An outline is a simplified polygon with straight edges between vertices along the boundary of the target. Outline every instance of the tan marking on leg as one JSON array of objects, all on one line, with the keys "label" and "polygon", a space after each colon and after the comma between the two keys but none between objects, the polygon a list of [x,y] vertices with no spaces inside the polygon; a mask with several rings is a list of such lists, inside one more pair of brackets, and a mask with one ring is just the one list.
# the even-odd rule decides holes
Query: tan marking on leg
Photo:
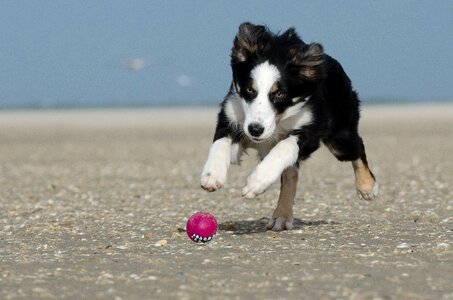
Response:
[{"label": "tan marking on leg", "polygon": [[281,189],[277,206],[273,214],[273,216],[268,225],[268,228],[277,231],[287,229],[291,229],[293,220],[293,208],[295,195],[296,193],[298,177],[298,167],[289,167],[282,173],[281,180]]},{"label": "tan marking on leg", "polygon": [[367,165],[360,159],[356,159],[358,160],[352,161],[352,165],[354,170],[355,178],[355,183],[359,193],[359,197],[363,197],[365,200],[370,200],[377,196],[378,189],[376,181]]}]

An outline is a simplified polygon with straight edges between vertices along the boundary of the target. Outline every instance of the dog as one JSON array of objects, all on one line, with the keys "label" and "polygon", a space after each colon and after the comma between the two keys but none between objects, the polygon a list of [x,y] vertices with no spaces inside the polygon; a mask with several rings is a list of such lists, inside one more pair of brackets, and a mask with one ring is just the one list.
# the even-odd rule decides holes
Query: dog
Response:
[{"label": "dog", "polygon": [[352,161],[358,197],[369,201],[377,196],[379,188],[375,177],[369,168],[362,139],[358,133],[358,124],[360,116],[358,95],[352,88],[351,82],[339,62],[325,53],[321,44],[317,43],[306,44],[299,36],[293,27],[280,34],[272,33],[267,27],[246,22],[240,25],[231,50],[232,83],[228,92],[220,106],[213,142],[201,175],[201,187],[210,193],[222,188],[226,181],[229,164],[239,164],[242,154],[249,148],[256,149],[260,160],[253,172],[248,176],[246,184],[242,191],[243,198],[253,198],[261,194],[280,178],[281,187],[277,206],[266,228],[276,231],[292,229],[293,220],[293,207],[298,177],[298,170],[300,162],[308,158],[323,143],[339,161]]}]

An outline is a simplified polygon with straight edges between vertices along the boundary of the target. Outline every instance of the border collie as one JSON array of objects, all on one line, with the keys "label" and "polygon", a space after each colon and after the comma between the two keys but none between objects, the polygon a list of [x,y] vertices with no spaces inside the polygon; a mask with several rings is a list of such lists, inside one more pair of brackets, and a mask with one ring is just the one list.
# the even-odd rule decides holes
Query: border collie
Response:
[{"label": "border collie", "polygon": [[368,166],[363,142],[358,133],[359,109],[359,100],[356,92],[352,89],[351,82],[338,61],[324,53],[322,46],[317,43],[305,44],[292,27],[281,34],[274,34],[264,26],[242,23],[234,40],[231,52],[232,82],[229,91],[221,105],[213,141],[201,175],[201,185],[204,190],[211,192],[218,190],[225,184],[229,165],[240,162],[241,155],[248,148],[256,149],[261,160],[252,173],[248,177],[242,192],[244,198],[253,198],[261,194],[281,177],[281,189],[277,206],[267,228],[277,231],[292,228],[293,216],[293,206],[296,190],[299,163],[307,158],[320,147],[321,142],[328,147],[334,156],[341,161],[351,161],[355,176],[355,183],[359,197],[369,201],[378,195],[378,185],[374,176]]}]

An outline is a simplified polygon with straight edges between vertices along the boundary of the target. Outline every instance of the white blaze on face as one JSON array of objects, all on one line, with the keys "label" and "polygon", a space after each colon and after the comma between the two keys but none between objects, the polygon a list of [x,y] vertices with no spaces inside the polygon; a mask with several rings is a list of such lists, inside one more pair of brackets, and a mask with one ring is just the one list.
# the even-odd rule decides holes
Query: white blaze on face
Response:
[{"label": "white blaze on face", "polygon": [[244,126],[244,130],[249,137],[252,138],[248,131],[248,127],[250,124],[257,123],[261,125],[264,129],[263,133],[257,139],[263,140],[270,137],[274,133],[276,126],[276,114],[272,106],[271,100],[269,98],[269,94],[274,84],[279,80],[281,76],[276,66],[272,65],[267,61],[258,65],[252,70],[251,74],[257,94],[257,97],[249,103],[243,102],[245,114]]}]

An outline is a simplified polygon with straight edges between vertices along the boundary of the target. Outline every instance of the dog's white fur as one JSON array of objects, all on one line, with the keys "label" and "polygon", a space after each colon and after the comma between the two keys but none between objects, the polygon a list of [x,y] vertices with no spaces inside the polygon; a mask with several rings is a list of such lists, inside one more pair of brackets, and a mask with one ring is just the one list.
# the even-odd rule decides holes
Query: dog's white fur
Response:
[{"label": "dog's white fur", "polygon": [[269,93],[271,90],[273,85],[279,80],[281,76],[276,66],[272,65],[267,61],[256,66],[251,72],[251,76],[254,82],[254,86],[256,87],[257,96],[252,102],[242,102],[244,107],[245,115],[244,127],[243,129],[250,139],[254,140],[255,138],[248,132],[248,126],[253,123],[257,123],[264,127],[263,133],[258,137],[260,140],[264,140],[270,137],[274,133],[276,126],[275,114],[269,97]]},{"label": "dog's white fur", "polygon": [[228,137],[223,138],[219,139],[212,144],[210,148],[208,158],[204,166],[201,177],[201,183],[202,187],[209,191],[219,190],[225,183],[227,178],[227,174],[228,168],[230,164],[231,158],[231,149],[232,139]]},{"label": "dog's white fur", "polygon": [[298,140],[297,136],[292,135],[287,138],[279,142],[272,148],[267,156],[263,159],[249,176],[247,180],[247,184],[242,191],[243,196],[247,198],[253,198],[262,193],[281,176],[282,172],[287,168],[294,165],[297,162],[299,149],[297,142]]},{"label": "dog's white fur", "polygon": [[228,120],[232,126],[242,126],[244,122],[245,116],[245,111],[242,103],[245,101],[236,93],[232,93],[234,94],[229,95],[224,108],[226,116]]}]

